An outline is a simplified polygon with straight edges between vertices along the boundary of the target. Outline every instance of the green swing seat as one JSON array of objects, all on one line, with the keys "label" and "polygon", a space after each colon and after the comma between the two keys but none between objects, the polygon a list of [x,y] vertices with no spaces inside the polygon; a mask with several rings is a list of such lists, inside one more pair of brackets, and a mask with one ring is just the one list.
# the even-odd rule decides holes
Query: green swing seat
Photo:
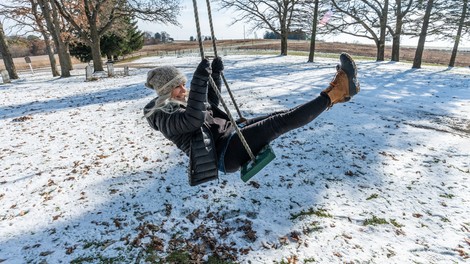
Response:
[{"label": "green swing seat", "polygon": [[267,145],[261,150],[255,158],[255,161],[251,160],[244,164],[241,169],[241,178],[245,183],[249,180],[254,176],[261,170],[266,166],[275,158],[275,154],[270,145]]}]

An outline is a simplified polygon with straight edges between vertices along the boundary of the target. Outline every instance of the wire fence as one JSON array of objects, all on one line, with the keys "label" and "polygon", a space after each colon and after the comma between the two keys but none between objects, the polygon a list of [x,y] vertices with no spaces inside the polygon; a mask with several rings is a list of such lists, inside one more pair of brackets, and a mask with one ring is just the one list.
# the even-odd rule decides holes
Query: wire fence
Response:
[{"label": "wire fence", "polygon": [[[128,55],[120,56],[118,60],[128,60],[133,59],[137,57],[148,57],[152,56],[163,57],[200,57],[199,49],[180,49],[182,50],[166,51],[142,51],[133,53]],[[222,56],[233,55],[259,54],[277,54],[280,52],[275,50],[269,49],[250,49],[228,48],[218,48],[218,54],[222,54]],[[212,48],[208,49],[204,49],[205,53],[207,57],[213,56],[214,52]]]}]

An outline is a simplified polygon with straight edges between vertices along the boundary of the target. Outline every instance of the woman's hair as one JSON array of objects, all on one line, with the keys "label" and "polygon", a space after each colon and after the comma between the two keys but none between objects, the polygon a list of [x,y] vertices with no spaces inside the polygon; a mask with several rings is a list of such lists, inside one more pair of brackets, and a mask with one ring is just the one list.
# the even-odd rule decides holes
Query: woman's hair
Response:
[{"label": "woman's hair", "polygon": [[158,97],[156,101],[155,100],[155,104],[144,116],[144,117],[148,117],[155,113],[157,111],[162,111],[168,114],[172,114],[182,106],[186,107],[186,102],[184,102],[177,100],[169,98],[160,101],[161,97]]}]

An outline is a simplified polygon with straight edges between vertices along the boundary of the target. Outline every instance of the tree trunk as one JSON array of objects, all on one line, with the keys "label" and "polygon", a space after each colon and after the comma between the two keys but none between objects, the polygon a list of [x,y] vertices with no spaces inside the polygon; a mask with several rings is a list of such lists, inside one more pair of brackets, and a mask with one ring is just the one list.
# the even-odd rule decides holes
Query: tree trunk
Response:
[{"label": "tree trunk", "polygon": [[59,19],[59,15],[56,7],[54,3],[52,2],[51,1],[52,17],[55,31],[57,36],[58,42],[58,46],[57,46],[61,68],[61,73],[62,71],[61,77],[69,77],[71,76],[70,72],[71,66],[69,63],[69,55],[68,55],[66,47],[61,35],[61,30],[60,32],[61,25]]},{"label": "tree trunk", "polygon": [[47,54],[48,54],[49,59],[51,67],[51,70],[53,77],[60,76],[60,73],[58,72],[57,65],[54,52],[52,48],[52,44],[46,32],[42,31],[41,32],[41,33],[43,36],[45,42]]},{"label": "tree trunk", "polygon": [[385,40],[387,28],[388,12],[388,0],[387,0],[385,1],[384,2],[384,8],[382,14],[380,18],[380,30],[379,43],[377,53],[377,61],[384,61],[385,47]]},{"label": "tree trunk", "polygon": [[423,20],[423,24],[419,39],[418,44],[415,55],[412,68],[421,68],[422,58],[422,57],[424,50],[425,41],[426,39],[428,26],[433,5],[433,0],[428,0],[426,10],[426,12]]},{"label": "tree trunk", "polygon": [[64,54],[64,45],[62,39],[60,35],[60,25],[57,16],[53,16],[51,10],[51,6],[49,0],[38,0],[39,5],[44,15],[44,19],[45,19],[48,30],[52,37],[58,53],[60,66],[61,70],[61,77],[71,77],[68,62]]},{"label": "tree trunk", "polygon": [[396,8],[397,12],[396,13],[397,20],[396,22],[395,33],[393,36],[392,44],[392,48],[391,61],[393,61],[398,62],[400,59],[400,55],[401,35],[403,23],[403,17],[401,9],[402,8],[401,4],[401,0],[396,0],[396,4],[397,4]]},{"label": "tree trunk", "polygon": [[396,32],[398,33],[393,37],[392,48],[391,61],[399,62],[400,60],[400,51],[401,39],[400,33]]},{"label": "tree trunk", "polygon": [[455,38],[454,46],[452,52],[449,64],[449,67],[454,67],[458,49],[459,44],[461,36],[464,23],[465,23],[466,13],[468,5],[468,0],[463,0],[463,8],[462,12],[456,37]]},{"label": "tree trunk", "polygon": [[385,41],[381,39],[380,38],[377,44],[377,61],[384,61],[385,45]]},{"label": "tree trunk", "polygon": [[316,39],[316,32],[317,28],[318,12],[319,0],[315,0],[314,17],[312,23],[312,31],[310,45],[309,57],[308,62],[314,62],[314,58]]},{"label": "tree trunk", "polygon": [[100,42],[100,38],[98,33],[96,29],[91,29],[91,36],[92,42],[90,43],[89,44],[91,48],[93,61],[94,70],[95,72],[100,71],[104,71],[102,59],[101,55]]},{"label": "tree trunk", "polygon": [[16,68],[13,61],[11,54],[9,50],[7,41],[6,40],[6,36],[5,36],[2,23],[0,23],[0,52],[2,56],[5,67],[8,72],[10,80],[11,79],[19,79],[18,74],[17,76]]},{"label": "tree trunk", "polygon": [[38,26],[39,31],[41,34],[43,36],[46,48],[46,51],[48,55],[51,67],[51,70],[53,77],[60,76],[60,74],[57,68],[57,65],[56,60],[54,54],[55,54],[52,45],[49,34],[46,27],[43,22],[43,17],[38,14],[38,2],[35,0],[31,0],[32,8],[32,12],[35,18],[35,21]]},{"label": "tree trunk", "polygon": [[69,67],[69,70],[73,70],[73,67],[72,58],[70,54],[70,42],[68,41],[66,42],[64,42],[66,54],[67,59]]},{"label": "tree trunk", "polygon": [[281,56],[287,56],[288,42],[288,34],[286,29],[282,29],[281,32],[281,37],[280,35],[281,41]]}]

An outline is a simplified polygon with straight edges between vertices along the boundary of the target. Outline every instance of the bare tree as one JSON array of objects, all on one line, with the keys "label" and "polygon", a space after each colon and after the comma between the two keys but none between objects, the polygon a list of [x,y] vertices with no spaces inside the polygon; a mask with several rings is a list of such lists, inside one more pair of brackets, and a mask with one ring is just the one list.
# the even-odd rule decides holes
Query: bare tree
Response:
[{"label": "bare tree", "polygon": [[44,41],[45,41],[46,49],[49,59],[51,67],[51,71],[53,76],[59,76],[60,74],[57,68],[57,65],[56,60],[54,54],[53,46],[50,39],[51,38],[50,34],[47,30],[47,27],[43,24],[44,19],[40,11],[39,12],[39,7],[37,1],[35,0],[29,0],[31,4],[31,13],[34,17],[34,21],[35,21],[37,26],[37,30],[40,32],[43,37]]},{"label": "bare tree", "polygon": [[3,25],[1,21],[0,23],[0,53],[1,53],[4,64],[9,75],[10,79],[17,79],[19,78],[17,74],[15,65],[12,58],[8,45],[5,34],[4,35]]},{"label": "bare tree", "polygon": [[[0,5],[5,12],[4,16],[16,22],[15,27],[19,28],[19,32],[26,33],[25,29],[29,27],[34,32],[39,32],[43,37],[46,45],[46,49],[50,62],[53,76],[61,75],[62,77],[66,77],[70,76],[70,71],[73,67],[68,49],[68,42],[71,35],[64,21],[58,16],[57,9],[52,5],[50,0],[10,0],[8,4],[0,4]],[[57,65],[54,55],[54,46],[58,53],[62,74],[58,74]],[[50,42],[52,38],[54,45]]]},{"label": "bare tree", "polygon": [[302,0],[262,0],[258,1],[250,0],[219,0],[220,4],[220,9],[233,9],[241,14],[232,21],[232,25],[238,22],[245,22],[252,25],[252,29],[267,29],[279,35],[281,39],[281,55],[287,55],[288,33],[289,35],[295,12],[297,12],[296,7],[301,4]]},{"label": "bare tree", "polygon": [[424,14],[423,22],[417,48],[416,50],[412,68],[421,68],[422,58],[423,53],[429,24],[431,14],[434,2],[434,0],[428,0],[427,2],[425,16]]},{"label": "bare tree", "polygon": [[388,29],[393,38],[392,43],[392,52],[391,61],[396,61],[397,63],[400,59],[400,54],[401,38],[403,30],[403,26],[405,22],[404,19],[410,12],[413,8],[415,0],[408,0],[404,4],[402,0],[395,0],[395,4],[392,8],[394,11],[395,27],[393,28],[389,24]]},{"label": "bare tree", "polygon": [[456,6],[460,8],[460,16],[451,16],[456,14],[452,11],[450,17],[448,17],[448,23],[454,24],[452,20],[455,20],[455,17],[459,17],[459,21],[457,23],[458,27],[457,32],[454,37],[454,45],[452,51],[451,57],[449,62],[449,66],[452,67],[455,65],[455,62],[457,55],[459,44],[462,37],[462,33],[464,28],[470,29],[470,22],[468,18],[467,17],[468,8],[469,8],[468,4],[468,0],[463,0],[463,1],[462,5],[457,5],[453,3],[454,8]]},{"label": "bare tree", "polygon": [[40,32],[44,39],[47,53],[49,56],[50,63],[53,76],[59,76],[60,74],[57,68],[57,64],[54,55],[53,46],[51,42],[50,35],[44,23],[44,18],[41,11],[39,9],[38,4],[36,0],[13,0],[6,4],[0,4],[2,11],[2,15],[6,17],[11,20],[16,22],[15,28],[19,28],[19,31],[26,33],[25,29],[30,28],[30,31],[36,32]]},{"label": "bare tree", "polygon": [[315,0],[314,3],[314,15],[312,21],[312,30],[310,44],[309,55],[308,62],[314,62],[314,57],[316,41],[316,35],[318,19],[319,0]]},{"label": "bare tree", "polygon": [[71,77],[70,71],[71,67],[69,57],[66,46],[62,38],[61,33],[61,25],[57,11],[53,3],[50,2],[50,0],[37,0],[42,12],[47,27],[53,39],[58,53],[61,71],[61,77]]},{"label": "bare tree", "polygon": [[65,0],[53,0],[61,15],[64,19],[68,21],[81,40],[91,47],[94,67],[95,71],[103,71],[103,63],[101,58],[100,41],[100,37],[110,30],[114,23],[125,17],[132,15],[137,18],[144,20],[160,22],[166,24],[178,24],[176,18],[180,11],[180,0],[83,0],[76,2]]},{"label": "bare tree", "polygon": [[334,18],[333,22],[328,24],[329,29],[332,31],[338,31],[342,33],[358,37],[370,39],[375,42],[377,49],[377,61],[383,61],[384,59],[385,43],[387,31],[387,27],[389,8],[389,0],[380,1],[374,0],[355,0],[351,1],[347,0],[332,0],[332,4],[338,14]]}]

